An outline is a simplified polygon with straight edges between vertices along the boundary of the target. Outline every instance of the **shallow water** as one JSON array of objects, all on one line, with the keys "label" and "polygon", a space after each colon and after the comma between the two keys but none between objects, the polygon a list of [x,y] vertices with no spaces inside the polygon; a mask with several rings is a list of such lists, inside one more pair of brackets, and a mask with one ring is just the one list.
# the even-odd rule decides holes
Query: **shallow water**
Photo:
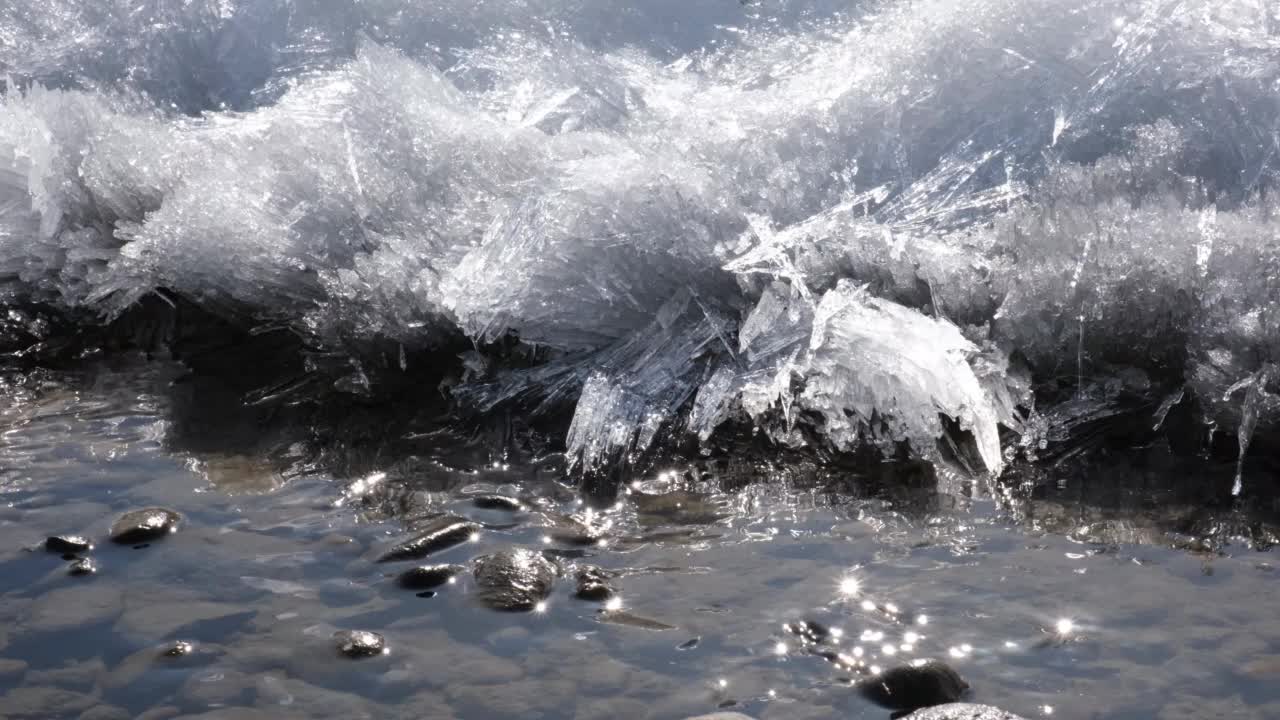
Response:
[{"label": "shallow water", "polygon": [[[1018,475],[995,492],[903,465],[885,465],[872,473],[713,458],[635,477],[616,498],[582,494],[564,482],[557,457],[503,464],[455,438],[418,433],[412,451],[359,456],[290,439],[282,417],[247,414],[167,361],[121,358],[64,371],[7,376],[0,422],[0,715],[10,718],[149,717],[680,718],[729,706],[760,718],[887,718],[848,687],[849,675],[804,651],[782,624],[806,617],[843,630],[845,647],[882,666],[914,656],[947,657],[973,686],[973,698],[1034,718],[1268,718],[1280,716],[1280,623],[1275,613],[1277,512],[1273,506],[1217,507],[1234,469],[1171,457],[1160,447],[1116,455],[1083,472],[1065,467]],[[599,606],[572,598],[572,577],[563,577],[542,613],[497,613],[473,602],[470,576],[426,599],[393,584],[398,565],[371,562],[417,516],[445,509],[490,525],[476,540],[437,557],[452,563],[511,545],[561,550],[566,570],[583,561],[616,570],[625,612],[672,629],[600,622]],[[104,535],[119,512],[150,505],[171,507],[186,516],[179,532],[141,549],[113,546]],[[72,578],[57,555],[24,549],[54,532],[94,536],[99,573]],[[545,542],[551,517],[588,509],[611,524],[604,546],[578,547]],[[329,635],[341,628],[373,629],[388,638],[388,655],[354,662],[335,653]],[[528,497],[531,513],[474,509],[467,496],[484,490]],[[162,657],[159,650],[178,639],[195,643],[186,657]]]}]

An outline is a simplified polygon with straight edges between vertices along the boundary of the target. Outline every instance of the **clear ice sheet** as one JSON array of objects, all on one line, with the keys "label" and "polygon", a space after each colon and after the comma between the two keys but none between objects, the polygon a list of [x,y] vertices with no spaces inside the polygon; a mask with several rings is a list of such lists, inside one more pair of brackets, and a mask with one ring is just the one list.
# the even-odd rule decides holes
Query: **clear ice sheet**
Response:
[{"label": "clear ice sheet", "polygon": [[[1007,455],[998,428],[1043,438],[1071,425],[1119,384],[1157,404],[1178,392],[1195,398],[1207,426],[1236,431],[1242,458],[1256,432],[1276,422],[1279,248],[1275,195],[1280,145],[1280,10],[1255,0],[932,0],[867,4],[795,2],[406,2],[54,0],[0,5],[0,303],[16,310],[35,303],[112,317],[149,295],[180,296],[243,324],[280,325],[353,356],[375,341],[426,352],[461,332],[479,353],[456,395],[478,409],[573,410],[566,440],[574,459],[593,466],[680,434],[708,442],[726,421],[748,422],[779,443],[852,450],[865,444],[935,457],[949,419],[970,435],[985,471],[998,472]],[[540,364],[515,368],[483,360],[490,343],[512,337],[535,350]],[[1032,393],[1064,405],[1036,407]]]}]

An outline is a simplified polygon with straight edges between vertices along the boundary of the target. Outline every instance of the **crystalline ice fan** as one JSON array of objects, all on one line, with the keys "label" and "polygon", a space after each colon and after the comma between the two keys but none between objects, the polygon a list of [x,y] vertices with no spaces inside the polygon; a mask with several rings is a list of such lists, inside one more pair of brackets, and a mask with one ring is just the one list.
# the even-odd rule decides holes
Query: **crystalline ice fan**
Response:
[{"label": "crystalline ice fan", "polygon": [[843,9],[822,0],[775,0],[754,4],[548,0],[502,3],[376,1],[351,5],[303,0],[226,0],[216,3],[59,0],[0,8],[0,67],[10,78],[0,99],[0,301],[10,313],[0,332],[27,339],[45,326],[22,319],[35,307],[108,318],[153,293],[181,298],[237,323],[287,326],[316,345],[358,356],[369,343],[388,342],[426,353],[461,332],[479,347],[509,337],[538,349],[535,367],[504,368],[497,354],[455,392],[478,409],[572,407],[566,442],[574,458],[590,467],[683,432],[708,442],[725,422],[750,422],[776,442],[848,451],[869,445],[933,457],[967,433],[981,469],[998,473],[1004,459],[999,427],[1026,435],[1028,448],[1084,420],[1112,414],[1121,395],[1148,404],[1159,426],[1173,397],[1194,404],[1204,421],[1235,432],[1241,456],[1276,420],[1279,249],[1274,188],[1280,163],[1280,19],[1271,5],[1250,0],[931,0]]}]

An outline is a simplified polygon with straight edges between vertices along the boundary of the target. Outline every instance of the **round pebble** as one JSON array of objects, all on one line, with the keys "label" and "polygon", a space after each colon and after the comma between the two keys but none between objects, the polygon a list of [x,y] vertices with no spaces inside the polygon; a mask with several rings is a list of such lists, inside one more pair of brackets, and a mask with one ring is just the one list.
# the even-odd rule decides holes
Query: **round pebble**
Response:
[{"label": "round pebble", "polygon": [[385,640],[382,635],[370,631],[358,630],[344,630],[336,632],[333,636],[334,641],[339,651],[345,656],[355,658],[369,657],[383,654],[387,652]]}]

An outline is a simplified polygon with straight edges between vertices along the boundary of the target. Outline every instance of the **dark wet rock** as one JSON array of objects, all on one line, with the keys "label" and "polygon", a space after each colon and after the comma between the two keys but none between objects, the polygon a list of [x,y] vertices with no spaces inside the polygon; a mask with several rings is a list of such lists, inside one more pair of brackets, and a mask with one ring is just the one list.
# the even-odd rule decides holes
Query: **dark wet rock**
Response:
[{"label": "dark wet rock", "polygon": [[398,584],[404,588],[414,590],[430,590],[453,581],[454,577],[466,570],[465,566],[454,564],[436,564],[432,565],[422,565],[411,568],[401,573],[397,578]]},{"label": "dark wet rock", "polygon": [[162,656],[172,658],[183,657],[190,654],[194,650],[194,646],[191,642],[185,641],[175,641],[164,648],[161,652]]},{"label": "dark wet rock", "polygon": [[694,637],[676,646],[676,650],[683,651],[690,650],[696,648],[700,642],[700,637]]},{"label": "dark wet rock", "polygon": [[346,656],[356,658],[380,655],[387,651],[385,640],[380,634],[362,630],[345,630],[334,633],[333,639],[339,651]]},{"label": "dark wet rock", "polygon": [[918,710],[902,717],[901,720],[1026,720],[1021,717],[992,706],[964,703],[951,703]]},{"label": "dark wet rock", "polygon": [[539,553],[525,549],[497,553],[479,558],[475,562],[474,573],[480,601],[490,608],[506,611],[532,611],[550,594],[558,573],[557,567]]},{"label": "dark wet rock", "polygon": [[46,539],[44,546],[49,552],[64,554],[71,554],[85,552],[93,549],[93,545],[86,537],[75,535],[62,535],[58,536],[52,536]]},{"label": "dark wet rock", "polygon": [[686,718],[685,720],[755,720],[749,716],[735,712],[718,712]]},{"label": "dark wet rock", "polygon": [[800,638],[807,643],[821,643],[826,641],[831,634],[830,629],[818,622],[806,619],[802,619],[785,625],[785,629],[792,634]]},{"label": "dark wet rock", "polygon": [[97,572],[97,564],[90,558],[82,558],[76,560],[69,565],[68,570],[68,574],[75,576],[80,576],[91,575]]},{"label": "dark wet rock", "polygon": [[444,516],[433,521],[420,533],[407,540],[396,545],[379,557],[378,562],[417,560],[453,547],[467,541],[481,529],[477,524],[455,516]]},{"label": "dark wet rock", "polygon": [[957,702],[969,685],[947,664],[934,659],[920,659],[906,665],[891,668],[858,684],[859,691],[867,699],[891,710],[910,710]]},{"label": "dark wet rock", "polygon": [[636,615],[622,610],[606,610],[597,612],[597,619],[603,623],[659,632],[676,629],[674,626],[655,620]]},{"label": "dark wet rock", "polygon": [[610,574],[596,567],[588,566],[579,570],[576,576],[577,585],[575,595],[579,599],[596,602],[605,602],[617,593],[609,584]]},{"label": "dark wet rock", "polygon": [[500,495],[479,495],[472,498],[472,503],[476,508],[491,510],[498,510],[510,512],[519,512],[525,510],[525,506],[523,502],[516,498]]},{"label": "dark wet rock", "polygon": [[152,507],[124,513],[112,526],[110,532],[111,539],[115,542],[123,544],[134,544],[145,543],[159,539],[175,531],[182,517],[177,513],[164,508]]}]

